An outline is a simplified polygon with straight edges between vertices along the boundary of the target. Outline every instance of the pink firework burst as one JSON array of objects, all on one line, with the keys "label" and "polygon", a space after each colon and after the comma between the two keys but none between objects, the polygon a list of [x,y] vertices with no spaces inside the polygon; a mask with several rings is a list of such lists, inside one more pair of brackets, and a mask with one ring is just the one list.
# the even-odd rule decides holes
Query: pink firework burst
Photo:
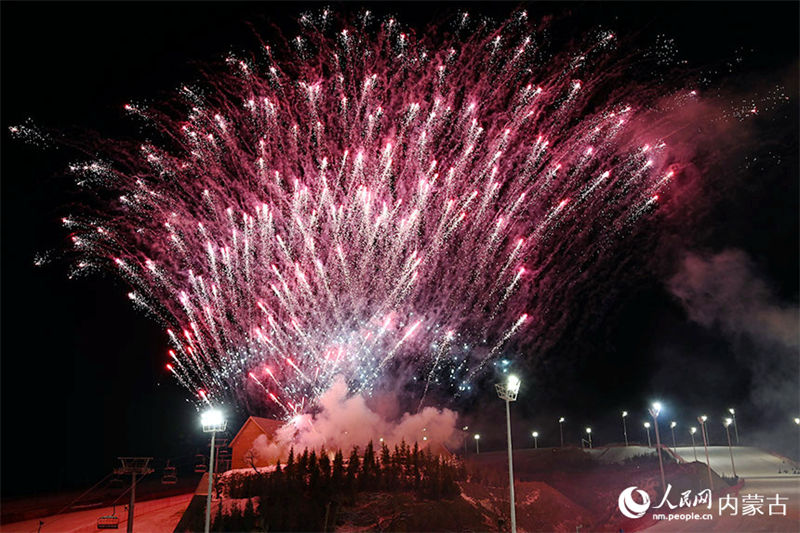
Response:
[{"label": "pink firework burst", "polygon": [[[495,29],[468,29],[468,17],[458,17],[462,37],[435,39],[404,32],[397,20],[334,22],[330,14],[303,17],[301,35],[250,57],[228,57],[229,71],[213,74],[204,90],[185,87],[164,112],[130,104],[124,109],[147,120],[163,140],[112,153],[107,162],[91,161],[72,167],[81,183],[109,188],[117,197],[91,214],[65,218],[80,256],[77,271],[111,266],[131,284],[130,300],[164,322],[172,345],[166,369],[203,402],[232,398],[253,408],[290,416],[309,406],[341,374],[353,391],[368,392],[388,375],[395,380],[408,365],[431,381],[446,381],[448,387],[462,387],[509,344],[560,327],[549,313],[560,292],[578,276],[589,276],[614,258],[614,245],[656,207],[673,177],[666,147],[650,126],[660,120],[651,105],[664,96],[659,90],[624,81],[628,63],[618,55],[614,34],[601,31],[563,53],[550,55],[523,12]],[[590,260],[575,264],[575,254]]]}]

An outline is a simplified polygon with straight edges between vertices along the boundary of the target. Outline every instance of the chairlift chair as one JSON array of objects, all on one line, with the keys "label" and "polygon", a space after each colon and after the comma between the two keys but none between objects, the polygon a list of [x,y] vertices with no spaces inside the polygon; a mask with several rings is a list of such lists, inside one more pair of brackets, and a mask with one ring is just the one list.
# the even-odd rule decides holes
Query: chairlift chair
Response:
[{"label": "chairlift chair", "polygon": [[171,484],[177,484],[177,476],[176,467],[170,465],[168,460],[163,472],[161,480],[161,483],[166,485]]},{"label": "chairlift chair", "polygon": [[123,480],[119,477],[117,476],[113,476],[115,477],[112,477],[109,483],[109,488],[122,488],[124,484],[123,485]]},{"label": "chairlift chair", "polygon": [[97,530],[112,529],[118,529],[120,520],[115,511],[115,505],[113,509],[111,515],[102,516],[97,519]]},{"label": "chairlift chair", "polygon": [[208,471],[208,467],[205,461],[205,456],[201,454],[197,454],[195,463],[194,472],[197,473],[205,473]]}]

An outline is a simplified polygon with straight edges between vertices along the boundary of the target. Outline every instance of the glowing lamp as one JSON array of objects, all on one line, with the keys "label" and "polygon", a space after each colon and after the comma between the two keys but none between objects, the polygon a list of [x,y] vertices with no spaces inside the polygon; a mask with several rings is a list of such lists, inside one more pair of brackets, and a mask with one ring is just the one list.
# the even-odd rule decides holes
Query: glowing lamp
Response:
[{"label": "glowing lamp", "polygon": [[201,414],[201,423],[204,432],[213,432],[224,431],[226,428],[226,422],[223,412],[217,409],[209,409]]}]

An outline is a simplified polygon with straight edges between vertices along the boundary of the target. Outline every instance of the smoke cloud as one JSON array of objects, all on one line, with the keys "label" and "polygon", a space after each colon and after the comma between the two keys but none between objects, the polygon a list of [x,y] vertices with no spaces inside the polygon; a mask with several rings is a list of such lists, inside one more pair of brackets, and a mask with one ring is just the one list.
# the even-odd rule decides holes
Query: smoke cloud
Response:
[{"label": "smoke cloud", "polygon": [[797,352],[800,347],[800,312],[797,305],[781,301],[767,283],[762,280],[748,255],[739,250],[729,249],[715,254],[687,253],[678,272],[668,282],[669,289],[683,304],[691,320],[709,328],[716,328],[730,341],[732,353],[739,363],[750,370],[750,401],[762,413],[779,413],[781,417],[796,412],[798,400],[797,390],[800,379],[800,359]]},{"label": "smoke cloud", "polygon": [[781,346],[791,349],[800,348],[800,330],[797,325],[800,317],[797,306],[779,302],[766,283],[760,279],[747,255],[739,250],[726,250],[714,255],[687,253],[679,271],[669,282],[670,291],[683,303],[690,319],[706,327],[718,327],[729,336],[738,337],[744,334],[757,343],[766,347]]},{"label": "smoke cloud", "polygon": [[270,441],[263,435],[254,441],[252,452],[262,461],[271,461],[280,457],[285,457],[291,447],[298,449],[306,448],[320,450],[323,446],[329,450],[341,449],[346,452],[354,446],[362,447],[372,440],[377,447],[381,438],[390,448],[404,440],[409,444],[417,442],[422,449],[430,446],[434,448],[458,446],[462,436],[456,431],[457,413],[451,410],[427,407],[415,414],[405,413],[398,420],[390,421],[369,406],[363,395],[349,395],[346,381],[340,376],[320,398],[318,411],[314,414],[299,415],[279,429],[274,440]]}]

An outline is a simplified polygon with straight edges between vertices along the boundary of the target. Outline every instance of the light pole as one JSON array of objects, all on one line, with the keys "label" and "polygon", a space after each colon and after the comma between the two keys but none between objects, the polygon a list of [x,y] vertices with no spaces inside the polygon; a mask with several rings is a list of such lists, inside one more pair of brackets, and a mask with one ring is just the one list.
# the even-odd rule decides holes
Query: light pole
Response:
[{"label": "light pole", "polygon": [[649,433],[650,423],[648,422],[644,422],[644,428],[646,429],[647,435],[648,447],[653,447],[651,446],[650,431]]},{"label": "light pole", "polygon": [[535,430],[532,434],[532,435],[534,439],[535,449],[538,449],[538,439],[539,433],[536,431]]},{"label": "light pole", "polygon": [[695,439],[694,436],[696,432],[696,427],[690,427],[690,432],[695,461],[696,462],[698,461],[695,443]]},{"label": "light pole", "polygon": [[732,422],[734,427],[737,446],[740,444],[738,429],[738,424],[736,420],[735,412],[735,408],[729,408],[728,410],[731,415],[732,419]]},{"label": "light pole", "polygon": [[559,420],[560,440],[560,445],[562,449],[564,447],[563,428],[563,423],[565,422],[565,418],[560,416]]},{"label": "light pole", "polygon": [[511,533],[516,533],[515,499],[514,493],[513,465],[510,414],[510,402],[516,401],[521,383],[519,379],[515,375],[510,375],[505,383],[495,384],[497,393],[500,399],[504,400],[506,404],[507,426],[507,435],[509,474],[510,504],[511,528]]},{"label": "light pole", "polygon": [[727,440],[728,440],[729,450],[733,475],[734,477],[738,477],[736,473],[732,448],[729,430],[729,426],[734,422],[732,418],[725,418],[723,424],[726,430]]},{"label": "light pole", "polygon": [[674,429],[677,425],[676,421],[671,421],[670,423],[670,427],[672,435],[673,445],[673,453],[676,453],[676,442]]},{"label": "light pole", "polygon": [[628,439],[626,425],[626,418],[628,414],[628,412],[626,411],[622,411],[622,419],[624,438],[626,448],[628,445]]},{"label": "light pole", "polygon": [[469,426],[465,426],[461,430],[465,432],[464,446],[465,452],[465,459],[467,455],[467,435],[466,433],[469,428]]},{"label": "light pole", "polygon": [[649,410],[654,422],[657,445],[657,452],[659,461],[660,473],[662,485],[662,490],[666,493],[666,487],[665,476],[663,466],[663,461],[661,453],[661,446],[660,439],[658,422],[657,418],[661,410],[662,406],[660,402],[654,402]]},{"label": "light pole", "polygon": [[479,445],[480,435],[475,433],[474,438],[476,446],[476,455],[479,454]]},{"label": "light pole", "polygon": [[226,427],[226,421],[222,412],[213,408],[206,411],[201,414],[201,423],[204,432],[211,433],[210,458],[208,474],[208,487],[206,511],[205,522],[205,533],[209,533],[210,529],[210,521],[212,494],[214,467],[215,435],[217,431],[225,431]]},{"label": "light pole", "polygon": [[589,448],[592,449],[592,432],[591,427],[587,427],[586,430],[586,431],[588,438]]},{"label": "light pole", "polygon": [[708,451],[708,441],[706,431],[705,423],[707,419],[707,415],[702,415],[697,419],[701,426],[701,431],[703,438],[705,453],[706,457],[707,467],[709,482],[709,489],[713,491],[713,480],[710,467],[710,463]]}]

